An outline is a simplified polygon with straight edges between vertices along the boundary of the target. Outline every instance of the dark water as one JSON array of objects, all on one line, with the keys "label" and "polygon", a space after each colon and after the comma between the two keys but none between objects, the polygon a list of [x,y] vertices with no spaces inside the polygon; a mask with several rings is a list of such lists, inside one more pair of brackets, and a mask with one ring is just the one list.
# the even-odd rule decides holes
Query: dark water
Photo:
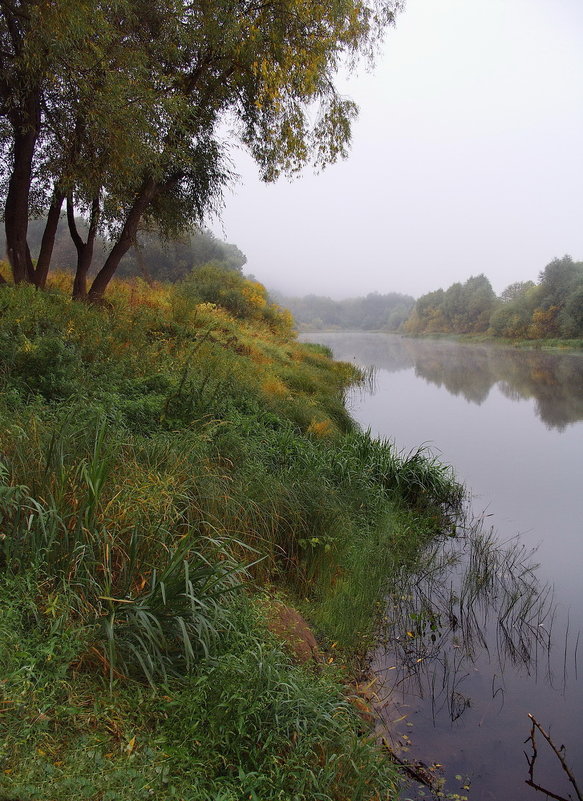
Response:
[{"label": "dark water", "polygon": [[[583,547],[583,357],[410,339],[378,334],[320,334],[303,337],[329,345],[337,358],[376,368],[373,390],[355,392],[350,400],[355,418],[375,434],[393,439],[397,447],[407,451],[425,443],[449,465],[472,492],[472,513],[483,521],[471,537],[451,540],[432,556],[403,595],[387,599],[386,643],[375,656],[377,703],[400,757],[444,765],[432,772],[446,777],[445,791],[480,801],[490,799],[520,801],[547,796],[527,785],[530,723],[528,713],[532,713],[558,746],[564,745],[566,759],[583,789],[583,641]],[[540,734],[536,734],[538,753],[532,780],[564,798],[576,797],[561,766]],[[403,798],[426,798],[429,792],[412,783]]]}]

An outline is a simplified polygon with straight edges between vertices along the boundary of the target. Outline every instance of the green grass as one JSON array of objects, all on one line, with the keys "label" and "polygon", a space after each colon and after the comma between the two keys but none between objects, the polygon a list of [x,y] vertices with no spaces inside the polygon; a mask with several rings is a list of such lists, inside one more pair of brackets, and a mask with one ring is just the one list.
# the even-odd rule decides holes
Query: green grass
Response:
[{"label": "green grass", "polygon": [[264,629],[256,609],[243,598],[231,608],[229,629],[223,638],[220,658],[203,658],[182,681],[170,681],[156,692],[142,684],[119,682],[113,694],[89,672],[83,658],[91,634],[67,617],[67,597],[52,598],[40,609],[31,593],[38,584],[31,573],[6,581],[1,592],[0,635],[8,648],[2,650],[2,726],[0,740],[0,797],[19,799],[106,799],[181,798],[186,800],[255,798],[262,799],[370,799],[378,789],[387,798],[394,792],[396,774],[364,734],[361,722],[331,673],[316,675],[291,664],[274,639]]},{"label": "green grass", "polygon": [[[365,378],[351,365],[333,362],[325,348],[297,344],[284,314],[264,308],[237,319],[215,304],[195,302],[178,288],[117,284],[107,309],[74,304],[55,287],[45,294],[21,286],[0,291],[0,576],[0,799],[137,799],[153,797],[189,799],[367,799],[395,797],[393,768],[382,758],[343,693],[341,679],[370,642],[388,578],[443,524],[463,493],[450,472],[422,450],[408,455],[356,428],[343,405],[348,386]],[[265,629],[262,610],[276,594],[305,610],[324,643],[334,643],[345,670],[337,673],[336,662],[319,673],[293,664]]]}]

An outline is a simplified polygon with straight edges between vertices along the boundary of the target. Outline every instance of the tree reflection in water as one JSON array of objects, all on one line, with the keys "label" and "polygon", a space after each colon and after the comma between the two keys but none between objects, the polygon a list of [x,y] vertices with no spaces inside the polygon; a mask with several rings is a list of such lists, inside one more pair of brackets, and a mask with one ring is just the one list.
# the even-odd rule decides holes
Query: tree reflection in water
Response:
[{"label": "tree reflection in water", "polygon": [[[445,388],[452,394],[462,396],[469,402],[480,405],[485,401],[494,385],[498,385],[503,393],[512,400],[534,399],[538,416],[547,427],[562,430],[568,425],[583,419],[583,355],[508,348],[491,345],[462,344],[447,340],[430,340],[401,337],[397,335],[358,334],[359,363],[373,365],[379,369],[395,372],[413,368],[416,375],[430,383]],[[328,336],[333,343],[336,358],[350,358],[353,340],[341,334],[328,335],[318,333],[317,341],[326,342]],[[343,356],[344,342],[347,350]]]},{"label": "tree reflection in water", "polygon": [[498,384],[502,392],[511,399],[534,398],[536,405],[536,413],[547,427],[562,430],[569,424],[583,419],[583,356],[487,347],[450,345],[445,343],[427,343],[427,350],[418,342],[405,342],[405,346],[412,356],[416,374],[439,386],[443,385],[451,394],[462,394],[468,401],[480,404],[485,400],[492,386]]}]

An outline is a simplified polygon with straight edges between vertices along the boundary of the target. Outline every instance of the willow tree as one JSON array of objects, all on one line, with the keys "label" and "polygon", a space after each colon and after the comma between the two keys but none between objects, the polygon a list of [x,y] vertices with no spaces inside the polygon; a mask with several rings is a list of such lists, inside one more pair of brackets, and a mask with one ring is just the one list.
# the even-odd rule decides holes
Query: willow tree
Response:
[{"label": "willow tree", "polygon": [[[29,281],[42,287],[46,281],[55,235],[63,203],[90,212],[89,238],[83,242],[69,213],[71,233],[79,254],[75,292],[84,295],[84,276],[91,261],[93,240],[99,224],[105,195],[114,201],[116,192],[124,192],[147,162],[139,163],[142,141],[156,139],[159,97],[155,94],[141,37],[135,36],[137,0],[112,0],[108,2],[85,2],[81,0],[54,0],[44,3],[33,0],[0,1],[0,144],[3,148],[4,214],[8,255],[15,283]],[[28,217],[45,212],[47,220],[37,265],[32,262],[27,242]]]},{"label": "willow tree", "polygon": [[158,15],[156,50],[164,49],[163,78],[169,82],[169,92],[176,102],[171,126],[160,134],[160,149],[138,184],[131,189],[120,233],[104,265],[91,286],[90,299],[101,298],[120,261],[135,238],[141,219],[146,215],[170,225],[199,221],[207,209],[218,201],[229,172],[224,167],[225,143],[220,135],[229,127],[229,142],[237,139],[249,149],[259,166],[263,180],[274,181],[282,172],[293,173],[310,161],[320,168],[346,154],[356,107],[352,101],[340,96],[333,82],[341,66],[352,67],[359,57],[371,58],[385,27],[393,22],[398,3],[388,2],[369,4],[346,0],[333,3],[280,0],[257,3],[226,0],[215,2],[156,4],[149,13]]},{"label": "willow tree", "polygon": [[4,215],[8,255],[15,282],[26,281],[37,282],[37,277],[27,244],[28,219],[38,201],[33,185],[36,179],[38,192],[42,193],[38,159],[46,118],[45,100],[47,88],[63,80],[66,65],[85,47],[94,24],[93,16],[88,3],[41,3],[36,0],[0,0],[0,131],[3,159],[5,190],[5,204]]},{"label": "willow tree", "polygon": [[[112,247],[88,294],[92,300],[100,299],[145,218],[152,220],[164,231],[201,221],[208,210],[219,205],[224,184],[230,179],[227,153],[236,140],[248,148],[267,182],[311,163],[320,168],[346,154],[356,106],[337,92],[334,82],[341,66],[351,68],[361,57],[371,59],[386,26],[393,23],[399,0],[315,2],[300,0],[196,0],[153,0],[146,5],[138,0],[113,3],[56,0],[43,4],[33,0],[0,0],[0,39],[14,49],[13,63],[26,71],[31,63],[45,64],[26,76],[37,107],[16,124],[10,117],[14,174],[18,160],[17,134],[27,136],[27,168],[21,182],[18,237],[8,232],[15,196],[8,193],[6,201],[8,252],[15,280],[35,280],[26,244],[26,228],[20,215],[30,212],[30,189],[36,163],[38,176],[44,171],[46,205],[52,210],[69,197],[69,219],[74,221],[73,207],[84,209],[90,218],[90,234],[100,226],[111,237]],[[90,7],[101,22],[87,39],[83,12],[67,37],[58,32],[56,42],[68,42],[70,56],[62,58],[63,46],[56,47],[50,59],[20,57],[11,36],[11,9],[24,7],[43,34],[33,34],[30,21],[25,31],[32,43],[28,52],[44,51],[55,13],[75,20],[75,10]],[[71,224],[71,231],[86,272],[89,241],[83,242]],[[25,97],[8,77],[5,87],[24,109]],[[48,158],[43,142],[52,142],[60,158]],[[115,78],[99,82],[99,63]],[[112,114],[96,115],[93,108],[106,109],[109,101]],[[54,86],[75,87],[74,92],[54,91]],[[124,61],[124,49],[129,47],[135,57]],[[46,97],[50,100],[50,114],[42,112]],[[123,142],[116,142],[115,131],[124,130]],[[6,116],[11,100],[2,107]]]}]

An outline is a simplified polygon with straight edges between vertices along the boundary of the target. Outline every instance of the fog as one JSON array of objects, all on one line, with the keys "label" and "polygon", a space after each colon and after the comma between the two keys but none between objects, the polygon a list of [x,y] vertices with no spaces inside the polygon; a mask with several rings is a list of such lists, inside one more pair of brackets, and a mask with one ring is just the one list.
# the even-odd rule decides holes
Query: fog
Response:
[{"label": "fog", "polygon": [[573,0],[409,0],[395,27],[389,30],[374,71],[343,79],[338,85],[361,106],[348,158],[316,175],[308,168],[295,180],[281,179],[274,185],[261,184],[253,161],[243,152],[234,153],[234,165],[241,179],[226,199],[226,206],[213,231],[238,245],[249,257],[246,269],[269,287],[291,294],[327,294],[336,298],[395,290],[416,296],[484,272],[498,293],[512,281],[534,279],[549,261],[566,253],[583,260],[583,1]]}]

